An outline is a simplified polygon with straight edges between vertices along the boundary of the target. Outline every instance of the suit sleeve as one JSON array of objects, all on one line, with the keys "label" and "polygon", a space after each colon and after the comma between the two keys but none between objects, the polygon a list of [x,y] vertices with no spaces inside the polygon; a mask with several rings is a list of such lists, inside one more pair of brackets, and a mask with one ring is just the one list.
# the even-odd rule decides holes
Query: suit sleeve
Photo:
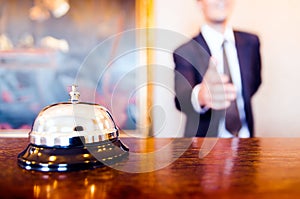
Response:
[{"label": "suit sleeve", "polygon": [[181,111],[187,113],[195,112],[193,106],[191,102],[191,97],[193,88],[202,81],[202,77],[201,76],[194,65],[192,60],[187,57],[182,56],[185,55],[179,52],[181,51],[176,51],[173,53],[173,57],[175,65],[175,92],[176,96],[175,98],[176,108]]},{"label": "suit sleeve", "polygon": [[262,67],[260,66],[262,65],[261,62],[260,44],[260,41],[258,37],[256,35],[255,39],[256,37],[255,41],[256,40],[255,44],[256,48],[256,55],[255,53],[256,58],[255,61],[256,59],[255,66],[256,66],[255,71],[256,69],[255,73],[257,77],[256,80],[255,85],[255,89],[253,94],[257,91],[261,84],[262,83],[261,70]]}]

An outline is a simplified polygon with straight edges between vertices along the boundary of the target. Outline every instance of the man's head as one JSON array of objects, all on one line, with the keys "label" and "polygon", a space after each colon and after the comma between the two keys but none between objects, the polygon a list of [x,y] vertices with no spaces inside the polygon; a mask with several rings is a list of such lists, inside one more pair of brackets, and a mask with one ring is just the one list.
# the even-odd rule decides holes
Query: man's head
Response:
[{"label": "man's head", "polygon": [[200,8],[201,9],[206,22],[209,24],[216,25],[222,25],[226,24],[227,21],[229,17],[232,12],[233,7],[235,0],[198,0],[197,2]]}]

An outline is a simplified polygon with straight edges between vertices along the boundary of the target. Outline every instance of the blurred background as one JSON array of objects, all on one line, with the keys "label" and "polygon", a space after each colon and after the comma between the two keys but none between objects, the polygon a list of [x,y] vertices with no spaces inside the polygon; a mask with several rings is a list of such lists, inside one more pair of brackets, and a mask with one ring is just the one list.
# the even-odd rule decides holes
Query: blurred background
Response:
[{"label": "blurred background", "polygon": [[[146,81],[155,83],[147,86],[145,93],[140,96],[142,103],[137,103],[136,96],[127,94],[119,95],[119,102],[127,102],[113,104],[117,124],[124,130],[138,130],[142,126],[146,126],[148,131],[145,135],[161,137],[179,137],[183,135],[185,117],[175,109],[174,103],[172,50],[197,34],[202,22],[201,14],[196,4],[196,0],[89,0],[82,1],[73,0],[0,0],[0,129],[29,129],[36,115],[45,105],[68,100],[68,87],[75,81],[77,73],[85,59],[96,46],[102,43],[107,51],[100,54],[97,58],[89,60],[89,70],[83,70],[82,80],[93,81],[96,93],[90,101],[110,106],[111,96],[109,86],[117,84],[112,80],[116,80],[123,74],[130,74],[130,78],[126,78],[122,85],[122,92],[132,93],[138,86],[136,80],[142,76]],[[300,0],[237,0],[231,23],[235,28],[255,33],[260,37],[263,69],[262,74],[263,82],[258,92],[253,99],[256,137],[298,137],[300,133],[300,105],[299,101],[300,69],[299,57],[300,49]],[[113,35],[137,28],[148,28],[167,30],[175,38],[152,34],[146,31],[144,35],[146,45],[160,47],[159,42],[164,42],[172,44],[164,52],[154,49],[124,57],[119,62],[115,62],[105,77],[99,81],[99,77],[94,73],[95,69],[102,69],[108,65],[108,61],[124,48],[134,49],[140,41],[135,34],[125,38],[114,37],[108,44],[104,42]],[[129,72],[144,64],[146,69],[133,74]],[[158,68],[154,66],[163,66]]]},{"label": "blurred background", "polygon": [[[83,1],[73,0],[0,0],[0,129],[26,129],[30,128],[35,118],[42,108],[51,104],[69,100],[68,94],[71,85],[77,82],[84,82],[88,85],[80,85],[78,89],[82,91],[82,101],[97,103],[109,106],[113,86],[120,75],[129,71],[134,67],[137,59],[135,56],[127,56],[115,63],[109,63],[124,48],[135,48],[135,40],[134,35],[125,37],[115,37],[107,42],[108,38],[123,31],[136,28],[135,1],[110,0],[87,0]],[[119,96],[119,100],[127,103],[117,103],[114,108],[118,114],[118,125],[123,128],[130,129],[135,129],[134,119],[127,117],[127,112],[135,107],[134,99],[128,101]],[[128,80],[122,81],[124,94],[132,90],[133,82]],[[108,71],[100,78],[98,74],[105,70]],[[100,44],[99,50],[95,49]],[[89,60],[84,61],[89,55]],[[85,94],[90,92],[94,94]]]}]

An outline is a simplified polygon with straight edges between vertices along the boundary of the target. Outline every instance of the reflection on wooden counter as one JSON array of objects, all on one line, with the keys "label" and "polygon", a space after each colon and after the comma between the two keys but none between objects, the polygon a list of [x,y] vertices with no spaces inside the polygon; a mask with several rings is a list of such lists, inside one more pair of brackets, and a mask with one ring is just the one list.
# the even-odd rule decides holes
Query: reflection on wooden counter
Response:
[{"label": "reflection on wooden counter", "polygon": [[162,139],[148,138],[150,139],[127,138],[121,139],[131,150],[128,159],[112,167],[105,167],[89,170],[74,172],[35,172],[25,170],[17,166],[17,156],[28,144],[28,139],[20,138],[0,138],[1,149],[0,154],[0,190],[1,198],[298,198],[300,194],[300,144],[300,138],[267,138],[233,139],[219,139],[214,147],[206,157],[199,159],[199,150],[203,142],[203,138]]}]

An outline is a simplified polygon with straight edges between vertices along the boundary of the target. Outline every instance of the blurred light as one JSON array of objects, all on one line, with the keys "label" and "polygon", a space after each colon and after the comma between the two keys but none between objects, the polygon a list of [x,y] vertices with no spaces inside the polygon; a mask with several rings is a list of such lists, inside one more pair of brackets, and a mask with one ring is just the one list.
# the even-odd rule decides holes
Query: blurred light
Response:
[{"label": "blurred light", "polygon": [[41,45],[42,47],[56,50],[59,50],[63,52],[68,52],[69,50],[69,45],[67,41],[63,39],[57,39],[53,37],[49,36],[47,36],[41,39]]},{"label": "blurred light", "polygon": [[57,9],[52,10],[52,13],[54,17],[59,18],[63,16],[67,13],[70,8],[70,6],[67,2],[63,2],[63,3],[58,6],[60,7],[55,8]]},{"label": "blurred light", "polygon": [[50,10],[54,17],[59,18],[63,16],[69,11],[70,7],[70,6],[67,0],[43,0],[44,5]]},{"label": "blurred light", "polygon": [[39,198],[40,197],[41,187],[38,185],[34,185],[33,189],[34,197],[35,198]]},{"label": "blurred light", "polygon": [[33,7],[29,10],[29,16],[31,20],[39,21],[41,22],[47,20],[50,16],[50,14],[48,10],[41,6],[37,5]]},{"label": "blurred light", "polygon": [[46,171],[44,172],[49,171],[51,170],[47,167],[43,167],[42,166],[41,171]]},{"label": "blurred light", "polygon": [[70,8],[70,3],[69,5],[68,0],[35,0],[34,5],[29,11],[29,15],[30,19],[41,22],[47,20],[50,16],[50,11],[52,14],[55,18],[59,18],[63,16],[68,12]]},{"label": "blurred light", "polygon": [[86,158],[90,157],[90,154],[83,154],[83,157]]},{"label": "blurred light", "polygon": [[56,160],[58,158],[55,156],[50,156],[49,159],[49,161],[53,161],[52,162]]},{"label": "blurred light", "polygon": [[91,196],[93,197],[95,192],[95,188],[96,189],[94,184],[92,184],[90,188]]},{"label": "blurred light", "polygon": [[61,171],[67,171],[67,167],[60,167],[56,170]]},{"label": "blurred light", "polygon": [[9,50],[13,49],[13,45],[11,40],[10,40],[8,36],[2,33],[0,36],[0,50]]}]

